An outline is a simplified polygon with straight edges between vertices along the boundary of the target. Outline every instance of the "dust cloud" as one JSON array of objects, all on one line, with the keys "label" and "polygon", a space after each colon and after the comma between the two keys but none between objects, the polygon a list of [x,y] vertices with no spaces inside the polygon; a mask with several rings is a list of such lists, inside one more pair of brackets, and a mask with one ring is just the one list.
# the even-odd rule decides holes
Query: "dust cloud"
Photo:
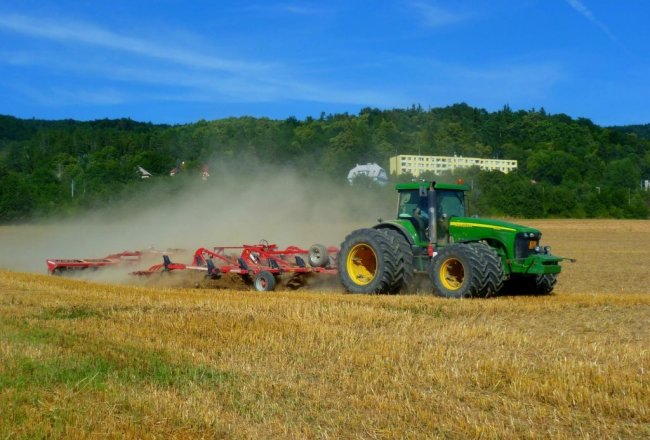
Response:
[{"label": "dust cloud", "polygon": [[[192,253],[197,247],[230,246],[259,243],[262,239],[282,247],[292,245],[307,247],[315,243],[338,247],[346,235],[354,229],[374,225],[378,217],[389,218],[394,207],[395,194],[390,188],[376,189],[350,187],[344,177],[337,182],[317,174],[312,175],[289,169],[274,169],[241,163],[212,166],[210,179],[202,181],[199,174],[187,172],[185,176],[162,176],[141,182],[143,189],[139,196],[112,204],[104,208],[69,219],[21,225],[0,227],[0,268],[26,272],[47,273],[45,260],[49,258],[101,258],[113,253],[149,249],[182,249],[188,252],[173,255],[175,262],[190,263]],[[103,281],[117,281],[119,270],[82,271],[84,276]],[[157,257],[154,261],[142,261],[121,271],[143,270],[163,260]]]}]

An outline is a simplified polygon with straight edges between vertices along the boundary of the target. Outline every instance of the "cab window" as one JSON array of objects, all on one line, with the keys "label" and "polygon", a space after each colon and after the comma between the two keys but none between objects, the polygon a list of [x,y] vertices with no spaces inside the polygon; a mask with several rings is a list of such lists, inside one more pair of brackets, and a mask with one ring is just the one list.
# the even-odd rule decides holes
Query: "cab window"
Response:
[{"label": "cab window", "polygon": [[426,197],[421,197],[418,190],[409,190],[407,191],[401,191],[399,195],[398,217],[402,217],[401,218],[413,216],[416,207],[420,207],[420,209],[426,210]]},{"label": "cab window", "polygon": [[438,218],[444,214],[449,218],[454,216],[459,217],[465,216],[465,210],[464,195],[463,191],[443,190],[438,190],[437,193],[437,211]]}]

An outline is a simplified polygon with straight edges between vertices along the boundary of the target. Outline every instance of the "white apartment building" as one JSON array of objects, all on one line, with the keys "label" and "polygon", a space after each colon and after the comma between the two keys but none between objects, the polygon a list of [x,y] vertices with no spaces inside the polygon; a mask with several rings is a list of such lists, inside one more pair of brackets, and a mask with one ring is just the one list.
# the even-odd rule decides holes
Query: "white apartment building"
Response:
[{"label": "white apartment building", "polygon": [[436,175],[446,171],[453,171],[458,168],[465,168],[476,166],[488,171],[497,170],[506,173],[517,169],[517,160],[492,159],[456,156],[432,156],[410,155],[398,155],[390,158],[389,161],[390,174],[399,175],[409,173],[416,177],[426,171],[433,171]]}]

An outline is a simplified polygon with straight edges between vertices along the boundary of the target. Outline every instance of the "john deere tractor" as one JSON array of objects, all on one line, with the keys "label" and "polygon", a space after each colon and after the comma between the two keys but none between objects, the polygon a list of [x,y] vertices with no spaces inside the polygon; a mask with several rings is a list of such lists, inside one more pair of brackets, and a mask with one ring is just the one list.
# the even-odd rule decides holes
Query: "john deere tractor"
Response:
[{"label": "john deere tractor", "polygon": [[566,258],[552,255],[549,247],[540,245],[541,232],[536,229],[508,222],[468,216],[465,199],[466,185],[429,182],[397,183],[398,199],[397,219],[381,221],[373,227],[354,231],[347,236],[341,246],[338,262],[339,275],[345,288],[352,293],[393,293],[415,291],[414,278],[416,273],[428,273],[433,283],[435,292],[442,296],[458,298],[469,297],[486,297],[505,292],[527,294],[550,294],[561,270],[560,262]]}]

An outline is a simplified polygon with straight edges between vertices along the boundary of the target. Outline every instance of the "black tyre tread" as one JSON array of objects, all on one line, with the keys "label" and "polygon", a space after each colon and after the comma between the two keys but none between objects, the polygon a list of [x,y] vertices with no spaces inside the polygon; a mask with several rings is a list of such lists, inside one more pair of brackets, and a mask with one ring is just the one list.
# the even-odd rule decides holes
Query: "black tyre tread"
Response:
[{"label": "black tyre tread", "polygon": [[383,235],[391,247],[394,252],[395,262],[395,269],[393,273],[393,277],[390,285],[387,291],[382,293],[394,294],[398,292],[402,285],[404,274],[404,261],[398,244],[395,240],[395,237],[389,233],[388,229],[376,229],[376,231]]},{"label": "black tyre tread", "polygon": [[548,295],[552,293],[557,282],[557,274],[527,275],[521,275],[513,274],[509,280],[505,282],[499,294],[508,295]]},{"label": "black tyre tread", "polygon": [[[481,290],[485,282],[485,276],[483,272],[484,263],[481,260],[481,256],[476,247],[470,244],[461,243],[447,246],[442,249],[438,254],[430,268],[430,275],[435,288],[436,293],[440,296],[455,298],[468,298],[476,296],[481,296]],[[438,279],[439,265],[450,257],[454,257],[461,261],[465,268],[465,283],[458,291],[452,291],[445,289]]]},{"label": "black tyre tread", "polygon": [[413,288],[414,283],[414,260],[413,251],[409,242],[402,234],[395,230],[389,229],[381,229],[381,231],[385,231],[393,240],[399,252],[400,263],[396,277],[395,283],[390,293],[396,294],[402,292],[407,292]]},{"label": "black tyre tread", "polygon": [[548,295],[553,291],[555,286],[557,282],[557,274],[545,274],[535,277],[535,287],[534,294],[539,295]]},{"label": "black tyre tread", "polygon": [[470,245],[474,250],[483,264],[481,270],[481,285],[478,291],[478,296],[489,297],[497,294],[502,288],[504,281],[504,272],[501,259],[495,249],[485,243],[472,243]]},{"label": "black tyre tread", "polygon": [[[347,291],[354,293],[389,293],[398,281],[396,279],[402,280],[403,264],[400,259],[396,250],[396,246],[392,237],[376,229],[365,228],[351,232],[345,239],[341,245],[337,265],[340,279]],[[379,273],[375,277],[368,285],[361,286],[353,282],[350,278],[347,272],[347,254],[353,246],[361,243],[365,243],[374,249],[378,259],[377,269]]]}]

